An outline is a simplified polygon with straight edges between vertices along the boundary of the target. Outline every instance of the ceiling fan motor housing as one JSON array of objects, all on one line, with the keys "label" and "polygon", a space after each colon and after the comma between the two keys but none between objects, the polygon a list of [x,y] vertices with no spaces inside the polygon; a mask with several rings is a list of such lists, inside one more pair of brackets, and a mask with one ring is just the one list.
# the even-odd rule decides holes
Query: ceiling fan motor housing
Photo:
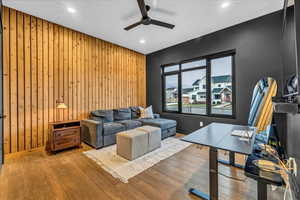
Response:
[{"label": "ceiling fan motor housing", "polygon": [[142,24],[145,25],[150,25],[151,21],[151,18],[149,17],[144,17],[146,18],[142,18]]},{"label": "ceiling fan motor housing", "polygon": [[146,7],[147,12],[152,8],[148,5],[144,6]]}]

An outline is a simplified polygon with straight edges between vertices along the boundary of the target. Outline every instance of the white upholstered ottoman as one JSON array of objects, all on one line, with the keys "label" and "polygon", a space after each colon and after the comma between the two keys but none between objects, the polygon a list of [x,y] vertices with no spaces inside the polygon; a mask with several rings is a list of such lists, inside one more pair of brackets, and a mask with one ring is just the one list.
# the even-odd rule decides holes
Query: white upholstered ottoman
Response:
[{"label": "white upholstered ottoman", "polygon": [[117,154],[123,157],[128,160],[133,160],[147,153],[148,151],[148,134],[144,131],[135,129],[131,129],[131,130],[121,132],[117,134]]},{"label": "white upholstered ottoman", "polygon": [[149,126],[141,126],[143,127],[136,128],[136,130],[140,130],[146,132],[148,135],[148,152],[150,152],[156,149],[161,147],[161,129],[157,127]]}]

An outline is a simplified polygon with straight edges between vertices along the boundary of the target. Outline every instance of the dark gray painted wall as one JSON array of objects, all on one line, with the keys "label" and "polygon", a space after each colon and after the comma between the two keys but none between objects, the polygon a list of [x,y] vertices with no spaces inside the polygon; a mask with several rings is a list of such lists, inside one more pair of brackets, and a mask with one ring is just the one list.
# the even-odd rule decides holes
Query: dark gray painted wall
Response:
[{"label": "dark gray painted wall", "polygon": [[[300,168],[299,170],[300,164],[300,149],[299,145],[300,137],[300,114],[292,115],[294,114],[288,114],[287,117],[287,127],[286,131],[287,139],[287,152],[289,157],[294,157],[296,160],[298,167],[298,175],[296,178],[297,182],[299,186],[298,186],[300,189]],[[300,199],[300,194],[298,194],[299,196]]]},{"label": "dark gray painted wall", "polygon": [[296,41],[297,57],[298,74],[299,78],[300,76],[300,72],[299,68],[300,64],[300,1],[295,1],[295,18],[296,34]]},{"label": "dark gray painted wall", "polygon": [[[257,81],[263,77],[270,76],[274,78],[278,81],[278,85],[281,86],[282,74],[282,62],[280,46],[282,17],[281,12],[276,12],[220,31],[201,37],[192,40],[151,54],[147,55],[147,104],[153,106],[155,112],[161,113],[164,117],[177,120],[178,124],[178,132],[188,133],[199,128],[199,122],[203,121],[205,125],[214,122],[226,122],[231,123],[246,124],[250,105],[250,100],[252,95],[252,91]],[[160,65],[179,61],[189,59],[203,55],[211,54],[232,49],[236,49],[236,103],[236,119],[231,119],[204,117],[179,114],[162,113],[162,97],[161,76]]]},{"label": "dark gray painted wall", "polygon": [[[296,161],[298,165],[298,172],[297,181],[299,189],[300,187],[300,136],[300,114],[294,115],[289,114],[288,116],[287,114],[287,147],[288,155],[294,157],[295,157]],[[295,2],[295,16],[296,36],[296,46],[297,54],[296,52],[297,57],[298,77],[300,74],[300,23],[300,1],[298,0],[296,1]],[[300,199],[300,194],[298,194],[298,198]]]}]

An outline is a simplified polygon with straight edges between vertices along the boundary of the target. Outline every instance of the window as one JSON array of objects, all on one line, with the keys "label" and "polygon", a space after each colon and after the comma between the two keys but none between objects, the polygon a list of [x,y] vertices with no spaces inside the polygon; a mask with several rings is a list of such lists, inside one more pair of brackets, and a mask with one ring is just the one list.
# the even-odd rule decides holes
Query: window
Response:
[{"label": "window", "polygon": [[168,111],[178,111],[178,76],[177,74],[175,75],[169,75],[165,77],[165,109]]},{"label": "window", "polygon": [[228,115],[232,115],[232,56],[226,56],[228,57],[224,57],[213,59],[211,61],[211,95],[213,98],[211,99],[212,103],[211,113],[214,114]]},{"label": "window", "polygon": [[167,72],[178,71],[179,69],[179,65],[173,65],[165,67],[165,70],[164,68],[165,72]]},{"label": "window", "polygon": [[220,99],[220,95],[219,94],[215,94],[214,97],[215,99],[219,100]]},{"label": "window", "polygon": [[206,60],[207,59],[201,59],[203,60],[198,60],[190,62],[183,63],[181,66],[182,71],[183,70],[197,67],[205,66],[207,65]]},{"label": "window", "polygon": [[206,94],[206,89],[203,89],[203,84],[206,84],[206,69],[195,69],[197,70],[183,71],[181,74],[182,84],[182,112],[185,113],[202,114],[206,114],[206,98],[203,98],[203,94]]},{"label": "window", "polygon": [[168,112],[172,112],[188,114],[194,114],[212,116],[234,116],[234,88],[233,77],[234,51],[230,51],[202,57],[201,59],[194,59],[189,61],[185,61],[175,64],[163,66],[162,71],[163,85],[164,83],[163,94],[163,111]]}]

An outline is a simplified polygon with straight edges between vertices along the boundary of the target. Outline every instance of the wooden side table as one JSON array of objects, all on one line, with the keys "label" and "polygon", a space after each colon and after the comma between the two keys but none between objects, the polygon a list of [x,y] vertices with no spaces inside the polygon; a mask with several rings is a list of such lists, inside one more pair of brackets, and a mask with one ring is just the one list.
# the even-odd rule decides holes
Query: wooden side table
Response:
[{"label": "wooden side table", "polygon": [[72,121],[65,121],[49,123],[49,127],[48,140],[46,148],[47,151],[54,152],[61,150],[62,150],[73,147],[81,147],[81,130],[80,121],[78,120],[74,120]]}]

